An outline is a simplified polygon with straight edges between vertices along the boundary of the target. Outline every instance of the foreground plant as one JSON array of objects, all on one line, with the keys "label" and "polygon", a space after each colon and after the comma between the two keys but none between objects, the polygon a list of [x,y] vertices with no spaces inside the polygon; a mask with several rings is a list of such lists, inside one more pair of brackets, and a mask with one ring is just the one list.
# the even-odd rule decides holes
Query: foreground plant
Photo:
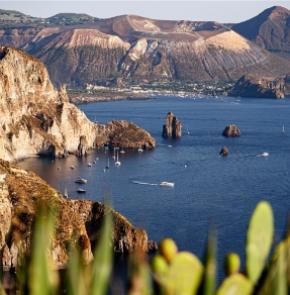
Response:
[{"label": "foreground plant", "polygon": [[[290,236],[288,236],[275,247],[272,258],[268,258],[273,245],[274,227],[274,220],[271,206],[266,202],[260,202],[254,211],[249,223],[245,248],[246,256],[245,271],[241,270],[241,264],[239,254],[230,252],[225,259],[225,272],[226,276],[219,286],[216,286],[217,276],[216,272],[217,266],[217,237],[215,231],[210,231],[207,245],[205,258],[203,263],[192,253],[185,251],[179,251],[175,242],[171,239],[165,239],[160,243],[159,252],[152,257],[150,266],[146,254],[140,250],[133,254],[129,261],[130,275],[128,291],[128,295],[150,295],[154,294],[169,295],[193,295],[197,294],[208,295],[285,295],[289,293],[290,279]],[[41,210],[35,222],[31,255],[23,260],[22,266],[17,273],[19,294],[46,295],[66,294],[73,295],[103,295],[108,294],[108,289],[111,281],[113,260],[112,235],[113,229],[113,221],[109,209],[106,213],[97,245],[94,252],[94,260],[86,265],[87,259],[83,258],[86,241],[80,241],[81,245],[70,244],[70,256],[64,276],[59,273],[54,265],[50,250],[54,240],[54,231],[56,219],[56,210]],[[6,294],[0,284],[0,294]]]}]

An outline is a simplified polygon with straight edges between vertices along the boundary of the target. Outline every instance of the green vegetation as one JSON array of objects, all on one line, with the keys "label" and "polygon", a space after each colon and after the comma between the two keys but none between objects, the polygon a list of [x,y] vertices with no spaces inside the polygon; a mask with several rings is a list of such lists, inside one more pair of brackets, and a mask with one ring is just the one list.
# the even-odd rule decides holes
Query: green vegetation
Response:
[{"label": "green vegetation", "polygon": [[[241,271],[241,264],[239,255],[231,252],[225,257],[225,270],[226,276],[220,286],[216,286],[217,252],[217,239],[215,231],[210,231],[204,262],[203,264],[194,254],[184,251],[179,252],[176,243],[171,239],[165,239],[160,243],[159,252],[152,257],[150,265],[146,254],[139,252],[133,253],[129,259],[129,273],[130,283],[128,289],[128,295],[151,295],[155,294],[168,295],[192,295],[196,294],[211,295],[286,295],[290,289],[290,239],[289,235],[275,247],[272,258],[268,258],[273,244],[274,226],[274,220],[271,206],[266,202],[259,202],[250,220],[247,234],[246,249],[246,262],[245,271]],[[55,210],[41,209],[35,223],[32,245],[32,251],[30,257],[22,257],[21,267],[17,270],[18,294],[51,295],[63,293],[71,295],[98,295],[107,294],[112,274],[113,254],[111,239],[113,227],[111,215],[107,212],[102,226],[100,236],[94,254],[94,258],[89,265],[85,264],[82,256],[86,254],[84,244],[77,246],[71,242],[70,249],[70,256],[67,267],[64,271],[65,275],[59,273],[53,265],[53,260],[49,250],[53,242],[55,218]],[[0,294],[6,294],[0,284]]]}]

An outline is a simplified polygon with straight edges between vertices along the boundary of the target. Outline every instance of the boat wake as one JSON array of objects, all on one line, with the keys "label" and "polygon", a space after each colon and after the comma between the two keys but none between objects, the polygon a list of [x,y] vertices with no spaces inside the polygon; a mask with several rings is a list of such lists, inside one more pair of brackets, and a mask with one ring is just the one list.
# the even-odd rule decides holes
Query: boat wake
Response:
[{"label": "boat wake", "polygon": [[142,185],[156,186],[160,185],[155,183],[150,183],[138,181],[132,181],[132,183]]},{"label": "boat wake", "polygon": [[150,183],[138,181],[132,181],[132,183],[142,185],[157,186],[166,187],[170,187],[172,188],[176,185],[172,182],[162,181],[163,182],[157,183]]},{"label": "boat wake", "polygon": [[256,157],[268,157],[269,155],[269,153],[268,152],[264,152],[262,153],[257,155]]}]

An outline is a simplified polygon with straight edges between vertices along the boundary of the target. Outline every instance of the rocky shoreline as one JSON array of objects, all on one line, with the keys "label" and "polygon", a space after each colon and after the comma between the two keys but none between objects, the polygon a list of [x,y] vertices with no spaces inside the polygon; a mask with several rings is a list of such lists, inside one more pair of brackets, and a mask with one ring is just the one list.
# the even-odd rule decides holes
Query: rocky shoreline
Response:
[{"label": "rocky shoreline", "polygon": [[93,257],[93,246],[97,243],[100,229],[104,216],[110,212],[113,216],[114,228],[112,234],[113,248],[116,253],[125,253],[137,250],[148,251],[157,245],[148,241],[146,230],[136,228],[121,214],[100,203],[87,200],[79,200],[67,199],[35,174],[18,168],[9,163],[28,157],[41,156],[64,157],[69,154],[84,156],[89,150],[106,145],[130,149],[153,149],[155,145],[155,140],[148,132],[131,122],[123,121],[111,121],[104,125],[91,122],[82,111],[69,102],[66,90],[63,86],[60,90],[55,89],[51,82],[46,68],[40,61],[17,49],[6,47],[0,47],[0,199],[0,241],[1,263],[4,271],[14,270],[17,266],[19,254],[23,249],[28,254],[30,250],[33,224],[38,211],[38,204],[42,203],[47,207],[56,206],[58,214],[57,219],[56,234],[51,251],[55,264],[59,268],[65,267],[68,259],[68,246],[71,242],[80,245],[86,262],[90,261]]},{"label": "rocky shoreline", "polygon": [[112,234],[113,248],[116,253],[127,253],[137,250],[148,251],[156,248],[156,244],[149,241],[146,231],[142,229],[136,228],[123,216],[119,213],[100,203],[87,200],[79,200],[67,199],[60,193],[51,187],[43,180],[35,174],[18,168],[0,159],[0,246],[3,270],[8,271],[17,267],[20,249],[25,249],[25,252],[29,253],[31,243],[33,223],[37,214],[38,205],[43,202],[47,207],[54,206],[58,208],[58,212],[56,230],[56,236],[51,250],[55,265],[59,268],[64,268],[68,260],[68,250],[67,245],[71,242],[81,245],[81,251],[86,262],[89,262],[93,257],[92,245],[97,242],[99,229],[105,215],[111,212],[113,217],[114,227]]}]

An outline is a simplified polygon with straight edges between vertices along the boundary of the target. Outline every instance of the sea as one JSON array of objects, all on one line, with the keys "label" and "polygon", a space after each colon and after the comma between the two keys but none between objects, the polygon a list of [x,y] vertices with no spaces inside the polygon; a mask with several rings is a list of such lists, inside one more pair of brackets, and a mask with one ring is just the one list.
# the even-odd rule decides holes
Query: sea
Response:
[{"label": "sea", "polygon": [[[217,98],[187,98],[158,96],[147,100],[129,100],[84,104],[79,106],[91,120],[103,123],[117,119],[129,120],[148,130],[156,140],[156,148],[152,151],[128,151],[120,155],[121,167],[114,167],[113,153],[103,148],[92,152],[86,157],[78,158],[71,156],[65,159],[35,158],[27,159],[19,163],[21,167],[34,171],[62,193],[67,192],[69,197],[79,199],[86,198],[97,201],[110,199],[114,208],[128,218],[135,226],[143,228],[148,232],[150,239],[157,241],[169,236],[175,240],[180,250],[192,251],[202,259],[209,230],[214,228],[217,232],[219,265],[221,269],[223,258],[227,252],[237,252],[244,258],[246,234],[250,216],[259,201],[266,200],[272,205],[275,218],[275,243],[283,236],[290,207],[290,100],[281,100],[221,97]],[[166,140],[162,138],[162,126],[169,111],[173,112],[183,124],[183,137],[178,140]],[[223,129],[230,123],[236,124],[241,129],[241,136],[237,138],[226,138],[222,136]],[[81,185],[74,183],[79,176],[88,180],[87,184],[81,186],[87,191],[83,195],[76,192]],[[226,145],[230,151],[228,157],[219,157],[219,150]],[[163,181],[174,182],[175,188],[158,186]],[[104,169],[110,161],[110,169]]]}]

